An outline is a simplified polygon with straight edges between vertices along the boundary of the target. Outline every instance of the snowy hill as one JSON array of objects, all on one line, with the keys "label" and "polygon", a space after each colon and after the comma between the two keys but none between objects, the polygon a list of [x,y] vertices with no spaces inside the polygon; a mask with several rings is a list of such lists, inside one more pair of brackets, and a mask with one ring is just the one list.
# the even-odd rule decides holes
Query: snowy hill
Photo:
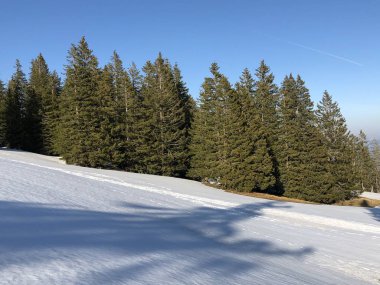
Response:
[{"label": "snowy hill", "polygon": [[270,201],[236,195],[208,187],[194,181],[64,165],[54,158],[23,152],[0,150],[0,284],[341,284],[380,284],[380,209],[298,204]]}]

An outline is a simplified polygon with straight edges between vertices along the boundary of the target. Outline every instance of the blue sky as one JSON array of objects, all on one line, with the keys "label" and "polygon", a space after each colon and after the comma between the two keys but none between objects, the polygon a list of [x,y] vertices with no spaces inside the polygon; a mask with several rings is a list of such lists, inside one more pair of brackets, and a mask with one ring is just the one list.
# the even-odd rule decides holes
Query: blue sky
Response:
[{"label": "blue sky", "polygon": [[339,104],[351,130],[356,134],[361,127],[367,133],[369,138],[380,138],[380,36],[380,0],[291,0],[233,0],[187,0],[165,1],[145,0],[139,1],[91,0],[73,1],[3,0],[0,6],[0,79],[7,81],[13,71],[15,59],[19,58],[27,73],[30,61],[41,51],[50,67],[62,73],[70,43],[78,42],[84,34],[102,65],[108,62],[114,49],[118,51],[126,65],[134,61],[140,68],[147,59],[154,59],[160,51],[173,62],[178,63],[192,95],[197,97],[204,77],[208,75],[208,68],[213,61],[218,62],[222,72],[235,82],[245,66],[253,72],[261,59],[265,60],[275,74],[278,84],[287,73],[300,74],[304,79],[314,101],[319,101],[324,90],[328,90]]}]

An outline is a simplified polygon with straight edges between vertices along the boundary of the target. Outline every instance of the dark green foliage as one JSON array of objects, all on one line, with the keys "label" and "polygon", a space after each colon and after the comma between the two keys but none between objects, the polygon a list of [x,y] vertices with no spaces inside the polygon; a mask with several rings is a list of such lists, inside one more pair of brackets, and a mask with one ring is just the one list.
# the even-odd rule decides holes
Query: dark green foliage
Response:
[{"label": "dark green foliage", "polygon": [[130,113],[132,109],[134,94],[132,83],[126,70],[124,69],[123,64],[118,54],[114,50],[111,63],[109,67],[112,77],[114,92],[113,120],[112,132],[114,137],[118,140],[114,142],[118,152],[123,155],[119,155],[119,167],[126,168],[131,164],[130,154],[132,150],[130,141],[128,137],[128,129],[131,123],[130,117],[131,117]]},{"label": "dark green foliage", "polygon": [[27,111],[27,115],[30,119],[29,124],[35,126],[27,129],[28,140],[30,145],[28,148],[30,150],[47,154],[54,154],[54,140],[56,125],[59,116],[58,111],[58,97],[60,90],[60,79],[56,73],[51,74],[44,58],[40,53],[37,58],[32,61],[29,83],[30,96],[28,96]]},{"label": "dark green foliage", "polygon": [[261,120],[257,120],[257,116],[259,109],[255,108],[253,93],[254,81],[249,71],[245,69],[240,79],[240,81],[236,86],[236,92],[230,97],[228,107],[228,116],[229,122],[227,127],[228,145],[227,165],[225,173],[221,180],[222,184],[229,189],[233,189],[246,192],[255,191],[266,191],[275,185],[273,163],[269,151],[267,140],[263,131]]},{"label": "dark green foliage", "polygon": [[356,190],[363,191],[373,191],[375,187],[376,183],[376,166],[374,161],[370,154],[368,143],[365,133],[361,130],[358,137],[352,136],[353,158],[353,166],[354,176],[356,184]]},{"label": "dark green foliage", "polygon": [[111,66],[106,66],[101,73],[98,84],[97,97],[97,107],[96,114],[98,121],[94,126],[93,144],[97,147],[91,153],[91,159],[93,166],[107,168],[119,168],[125,162],[125,147],[124,149],[125,131],[124,126],[125,122],[125,118],[122,108],[120,111],[120,106],[115,86]]},{"label": "dark green foliage", "polygon": [[98,84],[100,71],[98,67],[98,61],[89,48],[84,36],[77,46],[72,45],[68,57],[68,64],[66,67],[66,79],[61,98],[60,124],[58,132],[58,151],[67,162],[85,166],[98,166],[97,160],[92,153],[101,147],[93,143],[95,132],[99,123],[97,101]]},{"label": "dark green foliage", "polygon": [[325,91],[322,99],[317,106],[316,114],[318,127],[322,134],[324,139],[324,145],[326,146],[328,153],[328,171],[332,174],[334,191],[338,192],[346,198],[350,198],[354,189],[354,178],[352,175],[351,156],[350,147],[350,136],[346,125],[345,120],[340,111],[338,104],[332,100],[332,98],[329,93]]},{"label": "dark green foliage", "polygon": [[228,136],[227,132],[228,118],[227,114],[228,110],[228,101],[233,94],[233,90],[226,77],[219,72],[218,64],[212,63],[210,70],[212,77],[205,78],[199,100],[199,107],[195,114],[192,132],[192,142],[190,148],[192,156],[191,164],[191,168],[189,172],[189,176],[196,179],[203,179],[208,178],[219,179],[224,176],[227,170],[228,142]]},{"label": "dark green foliage", "polygon": [[6,90],[4,85],[2,81],[0,79],[0,146],[5,146],[6,144]]},{"label": "dark green foliage", "polygon": [[19,149],[23,147],[25,140],[24,141],[25,136],[24,127],[23,123],[25,122],[25,100],[27,92],[27,82],[20,63],[18,59],[16,62],[16,70],[8,84],[8,89],[7,96],[5,102],[6,129],[5,134],[6,145],[11,148],[15,148]]},{"label": "dark green foliage", "polygon": [[322,136],[315,125],[316,119],[313,110],[313,106],[307,89],[299,76],[295,80],[291,74],[284,79],[281,90],[281,97],[280,111],[281,119],[281,133],[279,137],[280,147],[279,158],[281,179],[284,190],[284,195],[288,197],[304,199],[311,201],[330,203],[345,198],[339,194],[332,191],[332,187],[333,183],[331,175],[328,171],[327,166],[328,159],[326,146],[324,146]]},{"label": "dark green foliage", "polygon": [[43,147],[42,134],[42,115],[41,108],[42,110],[41,102],[41,98],[30,85],[28,87],[25,102],[25,116],[23,124],[24,132],[24,140],[22,148],[28,151],[35,152],[42,152]]},{"label": "dark green foliage", "polygon": [[126,108],[126,140],[127,160],[125,164],[125,168],[130,171],[139,172],[144,172],[146,168],[142,161],[142,145],[146,143],[145,139],[148,133],[142,134],[147,131],[145,117],[146,110],[141,92],[143,78],[140,73],[135,64],[132,64],[127,72],[130,82],[130,89],[127,89],[128,93],[128,108]]},{"label": "dark green foliage", "polygon": [[370,147],[371,156],[374,166],[374,179],[373,177],[374,185],[374,191],[376,192],[380,192],[380,145],[378,141],[374,140],[371,143],[371,149]]},{"label": "dark green foliage", "polygon": [[51,154],[59,154],[58,126],[60,121],[60,112],[59,107],[60,95],[62,90],[61,85],[61,81],[57,73],[54,71],[50,77],[50,95],[47,99],[43,105],[43,126],[42,124],[43,135],[44,153]]},{"label": "dark green foliage", "polygon": [[188,160],[188,154],[186,150],[188,140],[186,136],[187,132],[186,119],[183,100],[178,92],[172,68],[168,60],[164,60],[160,54],[154,63],[147,62],[143,69],[145,75],[141,91],[142,100],[139,104],[139,113],[140,121],[134,123],[139,124],[133,128],[138,130],[135,137],[130,139],[139,141],[139,143],[135,143],[135,155],[138,159],[136,167],[137,171],[170,176],[184,176],[187,170],[186,164]]},{"label": "dark green foliage", "polygon": [[[281,193],[281,183],[279,175],[279,167],[277,159],[279,148],[278,136],[280,132],[279,127],[279,117],[278,113],[279,99],[278,88],[274,82],[274,77],[269,68],[264,61],[261,61],[260,65],[256,70],[255,74],[257,78],[254,85],[254,93],[253,110],[254,108],[253,124],[256,128],[255,132],[258,139],[256,145],[261,146],[262,160],[266,161],[266,173],[267,186],[261,188],[261,191],[266,191],[273,193]],[[270,158],[271,163],[267,162]]]}]

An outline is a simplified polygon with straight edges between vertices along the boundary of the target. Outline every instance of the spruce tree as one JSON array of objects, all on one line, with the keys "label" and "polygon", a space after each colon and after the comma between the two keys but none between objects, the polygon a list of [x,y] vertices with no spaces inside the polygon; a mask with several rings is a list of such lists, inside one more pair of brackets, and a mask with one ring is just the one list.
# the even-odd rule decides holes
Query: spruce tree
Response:
[{"label": "spruce tree", "polygon": [[136,144],[136,155],[140,157],[140,171],[155,174],[173,176],[184,176],[187,170],[186,167],[187,156],[186,147],[187,140],[186,136],[185,113],[183,106],[182,101],[177,91],[172,67],[168,61],[162,58],[160,53],[154,64],[148,61],[143,70],[145,75],[141,91],[142,100],[140,108],[142,122],[140,122],[138,137],[142,144]]},{"label": "spruce tree", "polygon": [[350,150],[350,135],[346,125],[344,117],[342,115],[337,102],[334,102],[330,94],[325,90],[322,100],[318,103],[316,113],[318,127],[324,138],[324,143],[327,148],[328,154],[328,171],[331,173],[334,180],[333,185],[334,191],[340,192],[346,198],[350,198],[354,185],[354,177],[352,177],[351,159]]},{"label": "spruce tree", "polygon": [[98,120],[98,124],[93,126],[94,128],[93,142],[96,147],[94,151],[90,154],[93,166],[105,168],[119,168],[124,163],[125,157],[125,151],[124,144],[125,134],[124,129],[125,117],[123,111],[121,113],[119,101],[117,97],[112,70],[112,66],[109,65],[104,67],[99,78],[97,94],[97,108],[96,112]]},{"label": "spruce tree", "polygon": [[50,76],[50,95],[43,105],[44,110],[43,115],[43,133],[44,153],[56,155],[59,154],[59,141],[58,130],[60,119],[60,110],[59,108],[60,96],[62,89],[61,84],[61,80],[58,75],[56,71],[52,71],[54,72]]},{"label": "spruce tree", "polygon": [[32,152],[41,153],[43,149],[42,130],[42,115],[41,98],[29,84],[27,91],[25,101],[25,116],[23,124],[24,132],[24,136],[23,149],[27,150]]},{"label": "spruce tree", "polygon": [[31,126],[27,132],[28,140],[30,145],[28,149],[47,154],[54,154],[54,146],[53,146],[55,131],[55,127],[57,123],[58,117],[57,115],[58,111],[57,97],[60,91],[60,79],[56,73],[51,74],[47,64],[42,54],[39,54],[36,59],[32,60],[29,83],[30,96],[28,96],[30,102],[27,108],[27,114],[30,118],[28,124]]},{"label": "spruce tree", "polygon": [[8,84],[8,89],[6,98],[5,103],[5,112],[6,122],[5,139],[7,146],[11,148],[23,148],[25,139],[25,131],[24,127],[25,117],[25,100],[27,92],[27,81],[23,72],[21,64],[18,59],[16,61],[16,70]]},{"label": "spruce tree", "polygon": [[6,90],[3,82],[0,79],[0,146],[5,146],[6,144]]},{"label": "spruce tree", "polygon": [[[269,156],[272,162],[273,168],[272,172],[267,174],[267,176],[270,182],[266,188],[269,192],[276,193],[281,193],[282,190],[279,175],[279,166],[277,158],[279,149],[278,151],[279,121],[278,111],[279,101],[279,97],[278,88],[274,82],[274,75],[270,72],[270,68],[266,65],[264,61],[261,61],[260,65],[256,70],[256,80],[254,86],[254,93],[253,108],[254,112],[253,123],[256,127],[257,137],[262,141],[257,144],[263,146],[267,145],[268,149],[268,155],[263,148],[262,153],[264,155],[263,159],[264,161],[266,156]],[[273,178],[275,179],[273,185]]]},{"label": "spruce tree", "polygon": [[316,126],[316,118],[313,111],[313,104],[307,89],[299,75],[296,80],[291,74],[290,76],[286,76],[282,84],[281,93],[280,111],[281,119],[281,132],[279,137],[280,147],[279,157],[280,167],[280,176],[284,191],[284,195],[288,197],[304,199],[317,202],[332,203],[345,197],[337,193],[332,190],[333,183],[332,178],[327,169],[327,150],[324,146],[322,136]]},{"label": "spruce tree", "polygon": [[210,68],[212,76],[205,78],[199,100],[199,105],[194,117],[192,133],[192,141],[190,147],[192,157],[191,162],[191,168],[189,172],[189,176],[196,179],[207,179],[205,178],[219,179],[223,177],[226,173],[228,162],[227,163],[228,149],[228,136],[227,131],[228,119],[227,115],[228,109],[228,99],[232,96],[233,90],[227,78],[219,72],[219,68],[217,64],[213,63]]},{"label": "spruce tree", "polygon": [[134,63],[128,68],[127,73],[131,84],[128,97],[128,106],[126,114],[126,146],[127,154],[125,167],[128,171],[141,172],[146,172],[146,166],[143,158],[145,153],[143,145],[145,145],[148,136],[147,119],[146,113],[147,107],[141,93],[143,81],[143,77],[135,64]]},{"label": "spruce tree", "polygon": [[68,63],[66,67],[66,79],[60,102],[60,124],[58,132],[58,148],[59,152],[68,163],[72,163],[84,166],[97,166],[97,162],[93,153],[102,146],[93,144],[96,128],[99,126],[97,94],[98,90],[99,74],[98,61],[89,48],[87,42],[83,36],[78,45],[72,45],[68,57]]},{"label": "spruce tree", "polygon": [[261,121],[255,120],[258,110],[254,108],[253,100],[254,86],[254,81],[248,69],[244,69],[240,81],[236,86],[236,92],[229,98],[228,111],[227,117],[228,117],[227,133],[228,139],[228,153],[226,170],[221,182],[227,188],[245,192],[256,191],[265,191],[273,187],[275,183],[273,164],[270,154],[266,136],[262,131],[261,125]]},{"label": "spruce tree", "polygon": [[354,150],[353,165],[354,174],[356,178],[356,190],[362,191],[373,191],[375,187],[376,181],[376,174],[375,170],[376,168],[375,163],[370,154],[367,138],[364,132],[361,129],[358,137],[353,137],[353,146]]},{"label": "spruce tree", "polygon": [[175,84],[177,94],[180,99],[180,103],[184,113],[184,119],[183,123],[181,127],[183,127],[185,136],[185,140],[184,151],[186,154],[184,165],[186,170],[183,171],[183,175],[187,172],[190,167],[190,159],[189,150],[191,139],[190,131],[193,120],[194,112],[196,107],[195,104],[196,104],[194,100],[189,93],[189,91],[184,81],[180,69],[176,63],[173,68],[173,73]]},{"label": "spruce tree", "polygon": [[380,192],[380,145],[378,141],[374,139],[374,140],[371,141],[371,156],[373,161],[374,167],[374,191],[376,192]]},{"label": "spruce tree", "polygon": [[118,146],[119,151],[123,150],[123,157],[120,161],[119,167],[128,168],[131,166],[131,160],[130,155],[132,151],[130,141],[128,134],[129,127],[132,123],[130,120],[133,107],[133,101],[135,92],[132,85],[128,72],[124,69],[122,61],[116,51],[114,51],[109,67],[112,74],[113,82],[115,107],[115,113],[116,119],[113,132],[119,137]]}]

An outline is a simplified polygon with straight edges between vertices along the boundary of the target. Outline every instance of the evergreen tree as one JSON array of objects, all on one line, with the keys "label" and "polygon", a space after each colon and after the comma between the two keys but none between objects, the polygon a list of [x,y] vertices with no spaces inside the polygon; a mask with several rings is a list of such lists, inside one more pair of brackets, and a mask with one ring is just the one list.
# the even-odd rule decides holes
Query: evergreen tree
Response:
[{"label": "evergreen tree", "polygon": [[61,81],[56,71],[54,71],[50,77],[50,95],[44,104],[43,119],[43,133],[44,153],[49,154],[59,154],[59,135],[58,130],[60,119],[60,110],[59,108],[60,96],[62,89],[61,85]]},{"label": "evergreen tree", "polygon": [[118,150],[124,149],[124,153],[123,158],[120,162],[119,167],[125,168],[129,168],[131,165],[131,158],[130,158],[132,150],[130,140],[128,136],[129,127],[132,123],[130,119],[133,108],[133,103],[135,91],[134,90],[128,72],[124,69],[123,64],[118,54],[114,51],[112,58],[112,61],[109,67],[112,74],[115,96],[114,100],[116,104],[115,107],[115,116],[118,118],[115,122],[114,134],[118,133],[119,140],[118,143]]},{"label": "evergreen tree", "polygon": [[91,160],[94,166],[108,168],[119,168],[124,163],[125,157],[124,141],[125,137],[124,127],[125,119],[124,113],[120,111],[120,106],[114,82],[112,71],[112,66],[108,65],[102,70],[98,84],[97,97],[97,109],[96,111],[99,124],[94,126],[94,139],[93,143],[98,147],[91,153]]},{"label": "evergreen tree", "polygon": [[365,133],[361,130],[358,137],[353,137],[354,156],[353,161],[353,167],[354,173],[356,177],[356,184],[357,190],[362,191],[373,191],[375,187],[376,182],[375,163],[370,154],[368,143]]},{"label": "evergreen tree", "polygon": [[5,146],[6,144],[6,99],[6,90],[4,85],[2,81],[0,79],[0,146]]},{"label": "evergreen tree", "polygon": [[127,170],[137,172],[146,172],[146,166],[143,159],[145,153],[148,155],[143,146],[147,143],[149,134],[149,129],[146,121],[147,117],[146,111],[149,107],[145,105],[141,92],[143,82],[143,78],[135,64],[133,62],[127,72],[131,84],[128,99],[128,106],[126,114],[126,138],[127,160],[125,166]]},{"label": "evergreen tree", "polygon": [[218,64],[212,63],[210,70],[212,77],[205,78],[199,100],[199,105],[198,109],[195,113],[192,134],[192,140],[190,150],[192,155],[191,164],[191,168],[189,172],[189,176],[196,179],[204,179],[208,178],[219,179],[225,175],[228,163],[227,161],[228,151],[228,136],[227,131],[228,119],[227,115],[228,109],[228,99],[232,96],[233,90],[230,84],[225,76],[219,72]]},{"label": "evergreen tree", "polygon": [[337,102],[333,101],[329,93],[325,91],[322,99],[317,106],[316,114],[318,127],[323,136],[325,145],[328,151],[328,169],[334,179],[333,186],[336,191],[341,193],[346,198],[350,198],[354,185],[354,177],[352,177],[351,157],[349,145],[350,143],[350,135],[346,125],[344,117],[342,115]]},{"label": "evergreen tree", "polygon": [[[279,145],[278,138],[280,132],[279,127],[278,106],[279,108],[279,97],[278,88],[274,82],[274,75],[270,72],[270,68],[266,65],[264,61],[261,61],[260,65],[256,70],[255,74],[257,79],[254,85],[254,98],[253,105],[254,112],[253,123],[256,127],[256,133],[259,140],[257,144],[262,146],[263,148],[261,152],[263,156],[263,162],[269,156],[272,162],[273,168],[270,173],[267,173],[268,185],[267,187],[262,189],[262,191],[266,189],[271,192],[278,193],[282,192],[279,174],[279,166],[277,158]],[[268,150],[265,150],[264,147],[268,147]],[[271,169],[268,165],[266,169]]]},{"label": "evergreen tree", "polygon": [[8,147],[13,148],[21,148],[24,146],[25,136],[24,127],[23,123],[25,122],[25,101],[27,90],[27,82],[20,63],[19,60],[16,60],[16,70],[8,84],[7,97],[5,101],[5,111],[6,123],[5,140]]},{"label": "evergreen tree", "polygon": [[27,122],[30,126],[27,131],[27,140],[30,150],[47,154],[54,154],[53,145],[55,129],[58,118],[58,108],[57,97],[60,91],[60,79],[56,73],[51,74],[44,58],[40,53],[36,59],[32,60],[29,83],[29,93],[27,107]]},{"label": "evergreen tree", "polygon": [[254,84],[253,78],[246,68],[240,78],[240,82],[236,86],[236,90],[230,98],[228,106],[228,123],[227,127],[228,145],[227,167],[224,175],[222,178],[222,183],[226,188],[248,192],[253,190],[258,191],[265,191],[274,186],[275,182],[273,171],[273,163],[269,153],[269,149],[265,133],[262,132],[261,121],[254,120],[258,110],[254,108],[253,100]]},{"label": "evergreen tree", "polygon": [[187,158],[186,147],[187,140],[186,136],[185,113],[183,106],[182,99],[178,94],[172,68],[168,60],[164,60],[160,53],[154,64],[147,62],[143,69],[145,75],[141,91],[142,100],[140,108],[142,122],[140,122],[138,137],[142,144],[136,144],[136,155],[140,157],[137,169],[144,172],[155,174],[173,176],[184,176],[187,170],[186,165]]},{"label": "evergreen tree", "polygon": [[371,143],[371,156],[373,161],[374,167],[374,191],[376,192],[380,192],[380,145],[378,141],[374,139]]},{"label": "evergreen tree", "polygon": [[41,153],[43,148],[42,133],[42,115],[41,98],[29,84],[27,91],[25,101],[25,116],[23,124],[24,132],[24,136],[23,149],[33,152]]},{"label": "evergreen tree", "polygon": [[307,89],[299,75],[296,79],[291,75],[285,77],[282,85],[281,92],[280,112],[281,116],[281,133],[279,139],[281,143],[279,157],[281,181],[284,188],[284,196],[303,199],[311,201],[330,203],[345,198],[332,190],[332,178],[327,169],[327,151],[323,143],[322,136],[315,125],[316,119],[313,110],[313,104],[311,100]]},{"label": "evergreen tree", "polygon": [[87,42],[83,36],[78,45],[72,45],[68,57],[68,63],[66,67],[66,79],[61,98],[60,126],[58,131],[58,148],[59,152],[68,163],[72,163],[84,166],[97,166],[98,164],[93,154],[101,146],[93,144],[95,133],[99,124],[98,112],[97,107],[98,103],[97,101],[99,74],[98,61],[89,48]]},{"label": "evergreen tree", "polygon": [[177,64],[175,64],[173,69],[173,73],[176,89],[177,94],[180,99],[180,103],[184,113],[184,121],[182,126],[185,132],[185,140],[184,151],[186,154],[185,161],[184,163],[186,171],[183,171],[183,175],[190,167],[190,161],[189,148],[191,140],[190,129],[191,131],[191,126],[193,121],[193,117],[196,106],[196,104],[194,100],[189,93],[189,91],[184,81],[183,80],[181,72]]}]

